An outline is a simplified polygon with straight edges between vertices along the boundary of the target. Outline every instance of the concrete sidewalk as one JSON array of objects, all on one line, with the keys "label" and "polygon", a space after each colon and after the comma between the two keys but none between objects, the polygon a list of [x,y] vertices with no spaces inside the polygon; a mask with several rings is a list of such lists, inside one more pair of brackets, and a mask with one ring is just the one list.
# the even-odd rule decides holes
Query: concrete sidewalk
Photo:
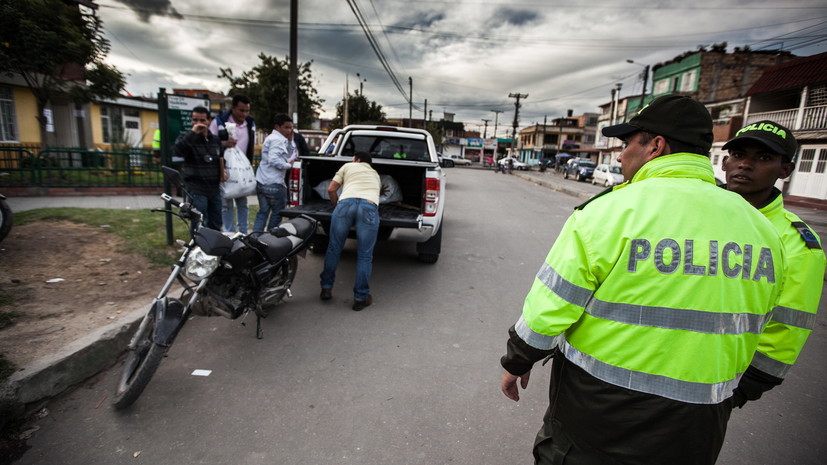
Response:
[{"label": "concrete sidewalk", "polygon": [[[52,197],[8,197],[7,201],[13,212],[19,212],[42,208],[60,208],[69,207],[135,210],[161,208],[165,205],[160,195],[115,195],[113,196],[74,196]],[[258,205],[258,200],[256,196],[248,196],[249,205]]]}]

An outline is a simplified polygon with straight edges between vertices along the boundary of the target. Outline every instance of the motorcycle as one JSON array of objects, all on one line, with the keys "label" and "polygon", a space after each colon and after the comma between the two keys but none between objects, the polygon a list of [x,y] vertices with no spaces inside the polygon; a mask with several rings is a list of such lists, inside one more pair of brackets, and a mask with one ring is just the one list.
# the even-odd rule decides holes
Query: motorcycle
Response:
[{"label": "motorcycle", "polygon": [[13,218],[11,209],[6,201],[6,197],[0,194],[0,242],[6,237],[10,230],[12,226],[13,222]]},{"label": "motorcycle", "polygon": [[[291,296],[290,288],[297,271],[297,256],[305,251],[316,231],[318,221],[306,216],[292,219],[263,234],[224,233],[202,226],[203,215],[189,203],[181,202],[164,193],[161,197],[167,202],[167,208],[151,210],[177,216],[187,224],[191,240],[184,245],[183,252],[129,343],[122,373],[115,392],[114,408],[122,409],[134,403],[146,387],[175,338],[191,314],[210,316],[217,315],[232,319],[243,318],[252,312],[256,317],[256,338],[264,338],[260,320],[266,317],[270,308],[282,302],[285,296]],[[179,171],[163,166],[164,174],[172,183],[186,193]],[[183,288],[178,298],[167,296],[176,281]]]}]

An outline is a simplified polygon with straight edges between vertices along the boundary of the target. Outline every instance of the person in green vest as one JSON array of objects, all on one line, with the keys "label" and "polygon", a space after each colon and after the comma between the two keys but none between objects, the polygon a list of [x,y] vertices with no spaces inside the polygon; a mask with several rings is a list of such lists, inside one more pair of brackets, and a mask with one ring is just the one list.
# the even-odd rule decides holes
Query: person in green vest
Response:
[{"label": "person in green vest", "polygon": [[780,384],[796,360],[815,325],[815,321],[823,286],[826,262],[820,239],[798,216],[784,208],[782,193],[775,185],[778,180],[789,177],[794,169],[797,143],[791,130],[773,121],[763,120],[739,129],[734,138],[722,147],[729,152],[723,159],[722,166],[726,174],[725,189],[737,193],[771,221],[784,242],[786,254],[786,277],[780,299],[764,332],[752,362],[742,377],[735,392],[735,404],[741,408],[746,402],[759,399],[763,393]]},{"label": "person in green vest", "polygon": [[154,158],[156,164],[160,165],[161,149],[161,133],[160,128],[156,128],[154,132],[153,138],[152,147]]},{"label": "person in green vest", "polygon": [[617,463],[688,464],[714,464],[722,447],[728,421],[734,405],[733,394],[753,358],[776,303],[784,277],[784,253],[780,237],[766,218],[735,194],[717,187],[708,154],[713,140],[711,115],[702,104],[686,96],[670,95],[657,98],[626,123],[603,128],[604,136],[621,138],[624,148],[618,157],[626,182],[578,207],[565,224],[535,278],[516,323],[511,327],[502,364],[501,390],[510,400],[519,401],[519,388],[527,388],[534,362],[553,357],[549,399],[550,403],[534,445],[535,463],[572,465]]}]

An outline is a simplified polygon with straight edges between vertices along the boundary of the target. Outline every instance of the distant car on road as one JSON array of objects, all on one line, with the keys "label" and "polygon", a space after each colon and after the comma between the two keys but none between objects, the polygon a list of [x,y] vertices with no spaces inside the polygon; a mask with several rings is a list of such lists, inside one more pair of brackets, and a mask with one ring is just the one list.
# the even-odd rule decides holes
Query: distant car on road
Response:
[{"label": "distant car on road", "polygon": [[512,169],[523,170],[529,170],[529,165],[516,159],[512,157],[507,157],[498,161],[499,164],[504,167],[507,167],[509,160],[512,160]]},{"label": "distant car on road", "polygon": [[592,182],[593,185],[599,184],[608,187],[622,183],[624,179],[621,171],[621,167],[617,165],[600,164],[595,169],[593,173]]},{"label": "distant car on road", "polygon": [[439,165],[444,168],[454,167],[455,165],[454,161],[449,158],[445,158],[441,153],[437,153],[438,157]]},{"label": "distant car on road", "polygon": [[456,165],[461,166],[469,166],[472,164],[472,160],[466,159],[458,155],[451,155],[446,158],[450,160]]},{"label": "distant car on road", "polygon": [[571,159],[564,169],[564,178],[568,179],[572,177],[581,182],[591,178],[596,167],[595,161],[582,159]]}]

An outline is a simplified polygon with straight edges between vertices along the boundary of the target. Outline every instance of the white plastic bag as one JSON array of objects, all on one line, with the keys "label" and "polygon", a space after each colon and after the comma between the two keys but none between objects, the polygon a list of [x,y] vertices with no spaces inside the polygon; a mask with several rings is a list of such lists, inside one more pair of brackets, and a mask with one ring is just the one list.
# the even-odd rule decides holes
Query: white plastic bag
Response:
[{"label": "white plastic bag", "polygon": [[[330,200],[329,194],[327,188],[328,190],[329,185],[332,181],[332,179],[328,179],[321,182],[316,186],[312,189],[323,199],[326,200]],[[340,186],[337,191],[337,195],[341,195],[342,190],[342,186]]]},{"label": "white plastic bag", "polygon": [[380,177],[382,188],[380,192],[380,205],[381,204],[397,202],[401,202],[403,199],[398,182],[394,178],[389,175],[382,174]]},{"label": "white plastic bag", "polygon": [[225,164],[225,168],[228,174],[227,181],[221,183],[220,187],[223,199],[232,199],[252,195],[256,193],[256,183],[254,171],[247,158],[241,151],[234,147],[225,150],[224,156]]},{"label": "white plastic bag", "polygon": [[[383,174],[379,176],[382,187],[380,194],[379,203],[382,204],[396,202],[401,202],[403,199],[398,182],[392,176]],[[333,179],[328,179],[321,182],[312,189],[324,200],[329,200],[328,187],[332,180]],[[342,186],[340,186],[337,192],[340,196],[342,191]]]}]

